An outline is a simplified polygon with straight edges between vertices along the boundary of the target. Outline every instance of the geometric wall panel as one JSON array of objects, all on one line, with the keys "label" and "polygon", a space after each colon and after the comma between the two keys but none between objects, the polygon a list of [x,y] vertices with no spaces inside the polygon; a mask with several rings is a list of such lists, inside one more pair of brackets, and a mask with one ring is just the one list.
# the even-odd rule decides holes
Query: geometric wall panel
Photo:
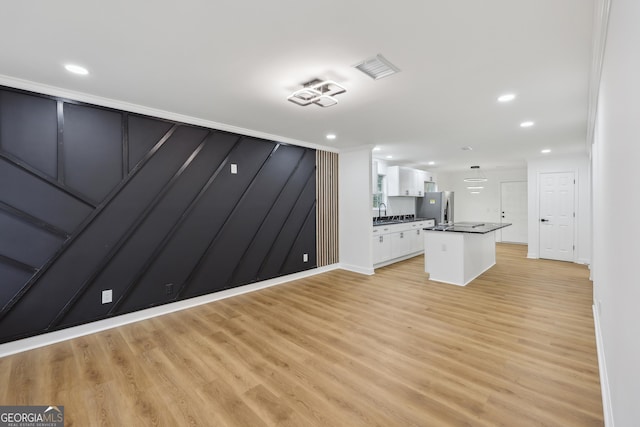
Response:
[{"label": "geometric wall panel", "polygon": [[54,179],[57,179],[57,102],[52,99],[20,93],[5,91],[0,91],[0,149],[14,156]]},{"label": "geometric wall panel", "polygon": [[65,104],[61,158],[64,165],[64,181],[66,185],[77,190],[92,200],[99,203],[118,184],[123,177],[122,166],[123,161],[122,142],[123,113],[81,105]]},{"label": "geometric wall panel", "polygon": [[[316,247],[315,150],[270,141],[7,88],[0,88],[0,123],[29,123],[0,128],[0,265],[0,342],[5,342],[316,267]],[[107,288],[113,290],[113,303],[101,305],[101,292]],[[38,132],[27,132],[26,127],[38,127]],[[41,157],[32,154],[45,147]]]}]

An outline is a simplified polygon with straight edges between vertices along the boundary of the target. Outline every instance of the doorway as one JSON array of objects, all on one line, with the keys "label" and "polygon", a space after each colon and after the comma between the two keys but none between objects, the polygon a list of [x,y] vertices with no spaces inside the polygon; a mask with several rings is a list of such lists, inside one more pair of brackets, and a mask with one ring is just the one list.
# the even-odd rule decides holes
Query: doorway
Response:
[{"label": "doorway", "polygon": [[528,244],[528,208],[527,185],[527,181],[515,181],[511,182],[501,182],[501,223],[511,223],[512,225],[505,228],[501,229],[501,242]]},{"label": "doorway", "polygon": [[540,231],[539,236],[540,258],[567,261],[574,261],[574,233],[575,213],[574,206],[575,178],[573,172],[561,172],[557,173],[540,173],[539,223]]}]

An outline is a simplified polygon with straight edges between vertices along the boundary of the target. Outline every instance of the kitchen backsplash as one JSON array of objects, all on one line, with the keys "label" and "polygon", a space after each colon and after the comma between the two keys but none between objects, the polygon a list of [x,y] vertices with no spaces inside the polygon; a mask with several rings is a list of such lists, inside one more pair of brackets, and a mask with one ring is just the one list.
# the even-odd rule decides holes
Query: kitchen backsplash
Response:
[{"label": "kitchen backsplash", "polygon": [[[386,203],[387,207],[386,212],[386,216],[399,215],[415,215],[415,197],[407,197],[398,196],[394,197],[388,197]],[[378,210],[374,209],[372,212],[372,217],[378,217]],[[385,216],[385,210],[383,206],[381,215]]]}]

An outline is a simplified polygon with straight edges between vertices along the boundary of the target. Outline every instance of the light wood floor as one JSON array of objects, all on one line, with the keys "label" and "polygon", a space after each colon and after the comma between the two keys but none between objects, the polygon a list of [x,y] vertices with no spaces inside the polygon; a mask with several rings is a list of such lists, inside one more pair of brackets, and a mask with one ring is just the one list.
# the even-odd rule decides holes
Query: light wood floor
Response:
[{"label": "light wood floor", "polygon": [[592,290],[587,267],[568,263],[527,259],[525,246],[498,245],[498,264],[465,288],[425,280],[422,256],[378,270],[371,278],[339,270],[0,359],[0,405],[65,405],[66,426],[388,426],[602,426],[603,420],[591,305]]}]

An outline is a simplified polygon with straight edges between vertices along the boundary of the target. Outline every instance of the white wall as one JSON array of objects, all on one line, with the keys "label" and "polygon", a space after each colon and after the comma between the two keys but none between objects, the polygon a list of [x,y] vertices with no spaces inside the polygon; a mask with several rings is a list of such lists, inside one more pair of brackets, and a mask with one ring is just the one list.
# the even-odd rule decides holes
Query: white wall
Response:
[{"label": "white wall", "polygon": [[605,408],[611,410],[607,426],[622,427],[640,425],[640,284],[638,264],[640,260],[640,192],[635,182],[640,170],[640,53],[637,44],[640,37],[640,4],[637,0],[613,0],[611,7],[598,104],[597,125],[592,155],[593,177],[593,268],[596,327],[599,334],[599,353],[603,383]]},{"label": "white wall", "polygon": [[[438,173],[438,191],[454,191],[454,222],[475,221],[482,221],[498,223],[501,221],[501,182],[527,181],[527,169],[523,169],[482,171],[489,181],[483,183],[473,184],[462,181],[472,175],[471,171],[442,173]],[[466,186],[483,186],[479,194],[472,194]]]},{"label": "white wall", "polygon": [[529,226],[528,233],[529,237],[528,258],[539,258],[539,177],[540,173],[561,172],[573,172],[576,180],[575,203],[574,207],[576,215],[574,241],[576,248],[574,255],[574,262],[586,264],[591,264],[591,190],[590,163],[586,154],[566,157],[546,157],[528,161],[528,195],[529,201],[528,206]]},{"label": "white wall", "polygon": [[371,147],[360,147],[353,149],[340,151],[339,156],[339,253],[340,263],[342,268],[366,274],[373,274],[372,241],[373,228],[371,218],[372,194],[371,170],[372,164]]},{"label": "white wall", "polygon": [[[387,215],[408,215],[415,214],[415,197],[399,196],[387,197]],[[375,209],[374,216],[378,216],[378,211]]]}]

